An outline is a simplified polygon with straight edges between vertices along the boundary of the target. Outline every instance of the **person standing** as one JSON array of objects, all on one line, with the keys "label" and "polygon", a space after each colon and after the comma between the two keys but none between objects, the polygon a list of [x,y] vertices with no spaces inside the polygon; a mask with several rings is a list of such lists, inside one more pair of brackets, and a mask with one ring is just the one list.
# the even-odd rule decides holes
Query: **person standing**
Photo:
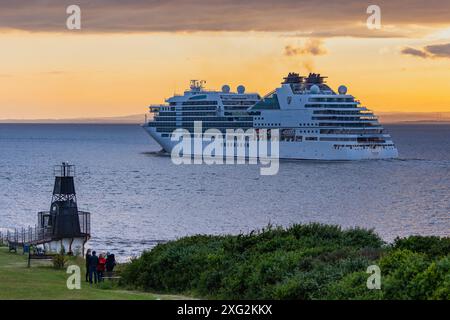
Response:
[{"label": "person standing", "polygon": [[111,272],[113,272],[113,270],[116,264],[115,257],[115,255],[113,254],[109,254],[108,256],[107,254],[106,265],[106,271],[110,273]]},{"label": "person standing", "polygon": [[88,249],[85,256],[86,269],[86,273],[85,276],[86,282],[89,282],[89,270],[91,254],[91,249]]},{"label": "person standing", "polygon": [[96,255],[96,251],[93,251],[90,259],[89,268],[89,280],[90,284],[92,284],[94,280],[95,285],[96,284],[98,280],[97,268],[99,260],[99,259]]},{"label": "person standing", "polygon": [[103,254],[100,254],[98,260],[97,271],[98,277],[98,281],[101,282],[103,281],[103,277],[105,270],[106,259],[105,259]]}]

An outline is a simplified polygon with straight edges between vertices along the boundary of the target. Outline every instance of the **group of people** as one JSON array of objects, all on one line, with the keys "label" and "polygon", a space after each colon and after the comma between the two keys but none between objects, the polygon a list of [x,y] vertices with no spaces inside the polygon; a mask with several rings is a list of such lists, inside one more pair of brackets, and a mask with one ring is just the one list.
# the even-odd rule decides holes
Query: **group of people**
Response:
[{"label": "group of people", "polygon": [[116,263],[114,254],[110,254],[109,252],[100,254],[97,257],[96,251],[91,251],[91,249],[88,249],[85,257],[86,259],[86,282],[95,283],[103,281],[103,279],[105,272],[113,272]]}]

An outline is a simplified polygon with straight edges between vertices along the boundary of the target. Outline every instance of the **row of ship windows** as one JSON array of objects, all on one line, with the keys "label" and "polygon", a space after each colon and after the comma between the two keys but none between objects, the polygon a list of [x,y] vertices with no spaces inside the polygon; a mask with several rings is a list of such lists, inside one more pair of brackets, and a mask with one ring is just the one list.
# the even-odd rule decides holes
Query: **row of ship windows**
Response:
[{"label": "row of ship windows", "polygon": [[304,133],[319,133],[319,131],[315,130],[300,130],[297,132]]},{"label": "row of ship windows", "polygon": [[[243,121],[247,122],[251,122],[252,121],[252,117],[219,117],[213,116],[215,117],[204,115],[206,116],[201,117],[197,116],[191,117],[180,117],[180,121],[184,123],[192,121],[192,122],[196,121],[201,122],[211,121],[216,122],[230,122],[230,123],[234,121],[243,122]],[[163,122],[176,123],[177,117],[159,116],[155,118],[154,117],[154,122],[158,122],[159,123]]]},{"label": "row of ship windows", "polygon": [[352,98],[310,98],[309,101],[312,102],[354,102],[354,99]]},{"label": "row of ship windows", "polygon": [[361,110],[353,111],[348,111],[330,110],[315,110],[314,109],[313,114],[318,114],[337,115],[372,115],[371,113],[369,114],[365,114],[360,111]]},{"label": "row of ship windows", "polygon": [[328,104],[306,104],[305,107],[308,108],[357,108],[357,105],[355,104],[338,104],[334,105]]},{"label": "row of ship windows", "polygon": [[[203,106],[214,105],[218,105],[218,101],[185,101],[187,102],[177,103],[170,103],[171,106],[177,106],[181,105],[186,106]],[[228,105],[229,106],[234,106],[238,105],[243,106],[250,106],[254,105],[257,101],[224,101],[222,102],[224,106]]]},{"label": "row of ship windows", "polygon": [[180,112],[182,113],[178,115],[174,112],[168,113],[170,112],[165,112],[159,113],[158,117],[159,116],[168,117],[172,117],[183,116],[181,117],[190,116],[215,116],[216,114],[215,110],[210,112]]},{"label": "row of ship windows", "polygon": [[240,105],[251,106],[255,104],[257,102],[255,101],[222,101],[223,105],[225,106],[230,105],[228,106]]},{"label": "row of ship windows", "polygon": [[[190,106],[194,106],[199,105],[199,106],[212,105],[216,105],[219,103],[216,101],[185,101],[187,102],[182,102],[183,107],[184,106],[186,105]],[[173,105],[172,103],[171,105]]]},{"label": "row of ship windows", "polygon": [[[322,129],[319,133],[320,134],[341,135],[351,134],[355,135],[374,134],[382,134],[382,132],[370,131],[348,131],[344,132],[337,130],[326,130],[328,131],[324,133]],[[163,128],[165,127],[159,127],[161,128],[157,128],[157,132],[172,132],[180,128],[172,127]],[[223,132],[225,132],[225,129],[236,129],[234,128],[217,128]],[[185,129],[189,131],[193,131],[193,130],[192,126],[191,128],[187,128]],[[245,130],[252,127],[247,127],[241,129]],[[204,128],[203,127],[204,131],[208,129],[209,128]],[[305,133],[307,132],[302,132]]]},{"label": "row of ship windows", "polygon": [[[321,123],[317,124],[311,123],[299,123],[299,126],[315,127],[319,126],[320,127],[365,127],[377,127],[381,126],[377,123],[364,122],[358,121],[353,122],[355,123]],[[256,122],[255,125],[260,126],[277,127],[281,127],[281,123],[266,123]],[[183,125],[188,121],[200,121],[204,120],[193,117],[182,117]],[[216,119],[205,119],[206,120],[211,121],[228,121],[233,122],[228,119],[221,120],[221,118]],[[243,117],[245,118],[238,119],[238,121],[251,121],[252,117]],[[170,121],[170,119],[162,119],[157,118],[155,119],[157,122],[164,121]],[[158,125],[165,126],[170,125],[170,123],[165,124],[161,123]],[[363,119],[367,121],[373,121],[368,119]],[[203,114],[203,116],[207,116],[209,114]],[[233,125],[237,125],[237,123],[233,123]],[[328,120],[327,118],[322,120]],[[347,120],[350,121],[352,120]]]},{"label": "row of ship windows", "polygon": [[322,134],[369,134],[381,134],[383,133],[383,129],[376,130],[374,129],[364,129],[360,130],[344,129],[323,129],[319,131]]},{"label": "row of ship windows", "polygon": [[[380,139],[376,138],[372,139],[348,138],[330,138],[322,137],[320,138],[312,136],[308,136],[303,139],[306,141],[319,141],[334,142],[338,141],[355,142],[361,143],[366,142],[384,143],[385,141],[384,139]],[[302,136],[296,136],[284,137],[282,136],[280,140],[290,142],[298,141],[302,142],[303,138]]]},{"label": "row of ship windows", "polygon": [[[208,128],[248,128],[252,127],[252,123],[250,122],[232,122],[222,123],[218,122],[214,123],[209,122],[203,122],[201,127]],[[187,129],[192,128],[194,127],[194,123],[183,123],[179,126],[172,122],[158,122],[157,124],[155,123],[149,123],[150,128],[151,127],[162,128],[175,128],[172,130],[183,128]]]},{"label": "row of ship windows", "polygon": [[179,106],[177,107],[159,107],[157,110],[157,111],[162,112],[166,112],[185,111],[197,111],[208,110],[213,111],[217,110],[217,106],[193,106],[195,107],[189,106]]},{"label": "row of ship windows", "polygon": [[[276,127],[281,127],[281,123],[255,123],[255,125],[261,126]],[[299,124],[299,126],[314,127],[319,125],[309,124]]]},{"label": "row of ship windows", "polygon": [[[232,96],[226,96],[222,95],[221,94],[220,99],[224,101],[229,101],[231,99],[242,100],[242,97],[240,95]],[[261,98],[258,94],[254,94],[252,95],[246,94],[247,99],[260,100]]]},{"label": "row of ship windows", "polygon": [[[376,130],[372,129],[370,130],[366,129],[360,130],[356,130],[346,129],[348,130],[340,129],[323,129],[318,132],[309,132],[311,133],[315,133],[331,135],[346,135],[350,134],[354,135],[377,134],[383,134],[383,130]],[[193,131],[193,125],[182,127],[177,127],[174,125],[170,126],[168,123],[163,125],[157,125],[159,126],[152,125],[152,127],[156,127],[157,132],[172,132],[178,129],[183,128],[189,131]],[[235,129],[240,127],[225,127],[225,126],[218,128],[216,126],[212,125],[207,126],[203,125],[202,127],[204,131],[208,129],[214,129],[216,128],[224,132],[225,129]],[[246,126],[241,126],[240,129],[246,130],[252,128],[251,124]],[[272,129],[268,129],[269,132]],[[309,133],[304,131],[303,133]]]},{"label": "row of ship windows", "polygon": [[272,126],[277,127],[281,126],[281,123],[255,123],[255,125],[262,126]]},{"label": "row of ship windows", "polygon": [[[277,126],[281,126],[281,123],[256,123],[254,124],[260,125]],[[306,126],[308,127],[317,126],[317,124],[311,123],[299,123],[299,126]],[[264,120],[264,117],[254,117],[255,120]]]},{"label": "row of ship windows", "polygon": [[[312,141],[316,142],[320,140],[321,141],[326,141],[330,142],[339,141],[358,141],[355,139],[351,139],[327,138],[310,137],[306,137],[298,136],[289,138],[283,137],[279,141],[289,142],[293,142]],[[381,147],[385,149],[393,149],[395,146],[392,144],[361,144],[343,145],[333,144],[335,149],[347,148],[354,149],[361,149]],[[222,146],[235,146],[242,147],[244,146],[249,147],[249,142],[239,142],[233,141],[235,142],[222,142]],[[171,137],[171,134],[162,134],[162,137]],[[384,143],[384,140],[379,140],[378,143]]]},{"label": "row of ship windows", "polygon": [[[293,142],[299,142],[303,141],[303,137],[301,136],[296,136],[295,138],[291,138],[281,137],[280,141]],[[236,145],[243,146],[243,143],[235,142],[228,142],[222,144],[225,145],[230,146],[234,144],[236,147]],[[305,137],[304,140],[307,141],[318,141],[318,137]],[[172,134],[166,134],[168,133],[160,135],[163,137],[172,137]],[[227,138],[223,137],[224,140]],[[341,141],[339,140],[333,140],[336,141]],[[248,146],[248,143],[245,144]],[[321,141],[323,140],[321,139],[320,139]],[[245,139],[248,140],[250,139]]]},{"label": "row of ship windows", "polygon": [[[363,114],[359,114],[359,117],[313,117],[312,120],[335,120],[348,121],[369,120],[376,120],[376,117],[368,115]],[[208,112],[181,112],[181,116],[215,116],[216,114],[215,110]],[[159,115],[164,116],[170,117],[168,116],[176,117],[178,113],[174,112],[160,112]],[[318,124],[311,123],[299,123],[299,126],[314,126]],[[262,125],[267,125],[271,126],[280,125],[282,124],[262,123],[256,123]],[[254,117],[254,120],[264,120],[264,117]]]},{"label": "row of ship windows", "polygon": [[162,107],[158,108],[159,113],[160,112],[162,111],[164,112],[171,111],[175,111],[175,108],[169,107]]},{"label": "row of ship windows", "polygon": [[349,122],[339,123],[341,122],[333,123],[319,123],[319,126],[322,127],[358,127],[362,128],[371,127],[380,127],[380,125],[378,123],[362,122],[357,121],[359,122],[347,123]]},{"label": "row of ship windows", "polygon": [[[358,142],[361,147],[365,145],[360,143],[366,143],[373,142],[369,145],[373,145],[373,143],[384,143],[387,141],[383,139],[375,137],[369,138],[343,138],[333,137],[329,138],[327,137],[305,136],[305,137],[298,135],[293,136],[289,136],[281,135],[279,141],[292,142],[313,141],[318,141],[335,142],[339,141],[344,142]],[[250,137],[246,136],[244,140],[253,140],[258,139],[266,140],[265,136],[260,137],[258,136],[254,137]],[[235,137],[229,137],[225,135],[221,137],[224,140],[233,140],[238,139]],[[163,133],[161,137],[172,137],[175,135],[172,133]],[[191,134],[192,138],[202,138],[202,135]]]},{"label": "row of ship windows", "polygon": [[[186,102],[178,103],[172,102],[168,105],[173,106],[181,106],[179,105],[188,106],[197,106],[218,105],[218,101],[184,101]],[[244,101],[233,101],[227,100],[229,101],[222,101],[223,105],[227,105],[231,106],[236,105],[242,105],[250,106],[254,105],[257,101],[250,101],[252,100]]]},{"label": "row of ship windows", "polygon": [[340,145],[337,144],[333,145],[333,148],[338,150],[346,148],[358,150],[365,149],[372,149],[381,148],[390,150],[395,149],[395,145],[393,144],[378,144],[358,145]]},{"label": "row of ship windows", "polygon": [[225,107],[224,110],[239,111],[244,111],[248,109],[248,107],[242,106],[237,106],[233,107]]},{"label": "row of ship windows", "polygon": [[174,117],[178,115],[183,115],[181,116],[187,115],[185,116],[194,115],[214,115],[216,114],[216,110],[195,110],[191,111],[187,110],[183,110],[181,111],[175,112],[177,111],[166,111],[160,112],[156,115],[170,117]]},{"label": "row of ship windows", "polygon": [[[237,146],[242,147],[244,146],[249,147],[249,143],[235,142],[228,142],[226,143],[222,143],[222,146],[232,146],[236,147]],[[308,141],[317,141],[317,137],[306,137],[305,140]],[[302,142],[302,137],[297,137],[297,140],[296,138],[295,142]],[[295,141],[293,140],[286,140],[283,139],[280,141],[293,142]]]},{"label": "row of ship windows", "polygon": [[174,112],[179,111],[177,112],[190,111],[215,111],[217,110],[217,106],[203,106],[193,107],[189,107],[183,106],[185,107],[176,107],[178,108],[172,107],[162,107],[158,110],[161,112],[161,111],[170,112]]},{"label": "row of ship windows", "polygon": [[356,117],[332,117],[326,116],[312,117],[313,120],[318,120],[325,121],[323,120],[340,121],[356,121],[367,120],[371,121],[372,120],[376,120],[376,118],[372,117],[367,117],[363,115]]},{"label": "row of ship windows", "polygon": [[186,107],[178,108],[179,111],[198,111],[205,110],[216,111],[217,109],[217,107],[215,106],[200,106],[196,107]]}]

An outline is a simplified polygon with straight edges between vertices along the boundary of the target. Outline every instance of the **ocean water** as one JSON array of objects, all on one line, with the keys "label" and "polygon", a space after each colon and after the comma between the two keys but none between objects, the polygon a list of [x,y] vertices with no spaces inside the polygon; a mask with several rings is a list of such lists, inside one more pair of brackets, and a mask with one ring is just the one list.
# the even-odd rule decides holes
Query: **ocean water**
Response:
[{"label": "ocean water", "polygon": [[53,184],[53,165],[66,161],[76,165],[76,185],[79,209],[92,212],[92,238],[88,245],[98,250],[114,252],[122,258],[137,255],[144,250],[152,248],[157,241],[174,239],[191,234],[218,234],[248,232],[271,224],[287,226],[296,223],[318,222],[341,225],[345,228],[357,226],[373,229],[387,241],[414,234],[450,236],[450,124],[415,124],[387,126],[399,150],[400,159],[392,160],[349,162],[282,161],[277,176],[261,176],[257,165],[173,165],[170,157],[159,154],[160,147],[137,125],[74,125],[0,124],[0,228],[25,227],[37,223],[37,211],[49,209]]}]

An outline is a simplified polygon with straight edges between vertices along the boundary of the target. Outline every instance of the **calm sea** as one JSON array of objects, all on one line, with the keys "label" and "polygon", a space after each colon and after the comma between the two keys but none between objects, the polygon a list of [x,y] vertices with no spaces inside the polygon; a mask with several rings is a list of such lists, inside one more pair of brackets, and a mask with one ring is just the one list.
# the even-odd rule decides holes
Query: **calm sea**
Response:
[{"label": "calm sea", "polygon": [[156,240],[168,240],[194,234],[217,234],[247,232],[271,224],[284,226],[312,221],[340,225],[344,227],[357,226],[375,229],[386,241],[391,241],[396,237],[416,234],[450,236],[450,125],[439,124],[425,125],[412,124],[387,126],[400,152],[400,160],[347,162],[284,161],[280,165],[279,173],[274,176],[260,176],[259,167],[254,165],[225,165],[221,166],[191,165],[175,166],[168,157],[158,154],[160,147],[137,125],[0,125],[0,228],[24,227],[36,223],[37,211],[49,209],[53,184],[53,165],[66,161],[76,165],[76,184],[79,207],[92,212],[92,237],[89,246],[99,250],[112,251],[122,257],[138,254],[154,245]]}]

